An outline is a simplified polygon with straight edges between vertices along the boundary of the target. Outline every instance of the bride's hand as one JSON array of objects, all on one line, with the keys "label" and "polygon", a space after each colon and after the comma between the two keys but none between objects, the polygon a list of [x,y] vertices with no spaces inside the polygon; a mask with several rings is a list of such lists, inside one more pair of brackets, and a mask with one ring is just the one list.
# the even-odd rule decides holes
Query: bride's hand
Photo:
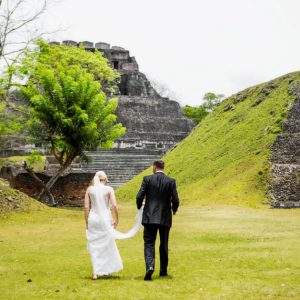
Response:
[{"label": "bride's hand", "polygon": [[114,230],[116,228],[118,224],[118,220],[115,220],[112,225],[113,225]]}]

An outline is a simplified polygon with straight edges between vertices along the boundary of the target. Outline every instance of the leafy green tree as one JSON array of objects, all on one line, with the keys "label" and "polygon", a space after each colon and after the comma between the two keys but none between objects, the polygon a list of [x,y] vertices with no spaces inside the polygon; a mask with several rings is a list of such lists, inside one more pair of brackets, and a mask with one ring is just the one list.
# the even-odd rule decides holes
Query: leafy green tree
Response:
[{"label": "leafy green tree", "polygon": [[183,107],[183,112],[185,116],[193,120],[197,123],[200,123],[201,121],[208,113],[203,105],[197,106],[199,107],[195,107],[187,105]]},{"label": "leafy green tree", "polygon": [[204,103],[203,104],[207,111],[212,111],[215,107],[217,105],[223,101],[225,97],[223,94],[217,94],[210,92],[209,92],[205,94],[203,98]]},{"label": "leafy green tree", "polygon": [[225,97],[223,94],[215,94],[211,92],[209,92],[204,95],[203,100],[203,104],[202,104],[198,106],[191,106],[187,105],[182,108],[185,116],[193,120],[197,123],[200,123],[215,107],[217,105],[221,102],[222,102]]},{"label": "leafy green tree", "polygon": [[16,135],[20,133],[23,127],[24,118],[22,114],[12,113],[11,109],[8,107],[6,99],[7,95],[6,90],[1,87],[1,81],[0,83],[0,146],[4,146],[3,145],[7,137],[12,135]]},{"label": "leafy green tree", "polygon": [[[44,186],[41,182],[43,190],[37,199],[42,200],[47,194],[54,205],[54,200],[50,191],[57,180],[70,165],[76,156],[84,157],[84,151],[101,147],[111,147],[114,139],[125,133],[125,128],[117,120],[115,113],[118,103],[116,98],[108,100],[105,92],[111,92],[115,89],[116,81],[120,75],[109,67],[107,61],[100,52],[92,53],[80,48],[47,44],[42,41],[38,41],[38,48],[27,52],[21,64],[16,70],[15,74],[21,79],[27,78],[26,86],[20,86],[30,111],[28,125],[31,141],[39,145],[48,146],[60,165],[59,169]],[[29,167],[25,164],[24,168],[33,174]]]}]

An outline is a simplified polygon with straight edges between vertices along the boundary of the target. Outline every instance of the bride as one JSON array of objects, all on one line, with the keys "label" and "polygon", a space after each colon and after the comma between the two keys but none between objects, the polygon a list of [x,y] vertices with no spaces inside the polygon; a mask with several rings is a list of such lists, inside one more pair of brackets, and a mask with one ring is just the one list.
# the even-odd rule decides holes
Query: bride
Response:
[{"label": "bride", "polygon": [[[93,274],[92,279],[96,279],[100,276],[108,275],[114,272],[119,272],[123,267],[122,260],[115,242],[115,239],[124,239],[132,237],[136,234],[141,227],[142,215],[142,207],[137,213],[135,226],[128,233],[122,233],[116,230],[118,223],[118,210],[117,203],[114,191],[112,187],[105,185],[107,181],[107,177],[104,171],[97,171],[93,180],[93,185],[89,186],[85,195],[84,206],[86,226],[87,246],[89,252],[90,252],[93,270]],[[114,221],[112,218],[110,207],[113,209]]]}]

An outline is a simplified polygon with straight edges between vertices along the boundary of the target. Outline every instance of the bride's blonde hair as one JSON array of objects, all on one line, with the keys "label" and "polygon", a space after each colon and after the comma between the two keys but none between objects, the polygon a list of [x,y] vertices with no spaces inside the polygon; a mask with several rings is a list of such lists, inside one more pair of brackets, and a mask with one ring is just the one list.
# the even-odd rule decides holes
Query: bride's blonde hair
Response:
[{"label": "bride's blonde hair", "polygon": [[99,171],[94,175],[99,177],[100,182],[108,182],[108,179],[106,173],[103,171]]}]

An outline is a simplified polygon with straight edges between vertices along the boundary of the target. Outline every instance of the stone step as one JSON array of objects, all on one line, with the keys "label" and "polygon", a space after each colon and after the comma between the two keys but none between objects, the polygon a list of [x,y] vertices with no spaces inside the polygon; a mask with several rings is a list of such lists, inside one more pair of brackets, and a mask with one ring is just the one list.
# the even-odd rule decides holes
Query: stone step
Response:
[{"label": "stone step", "polygon": [[[111,178],[113,177],[117,177],[136,176],[134,175],[138,174],[144,171],[145,170],[138,170],[134,172],[127,172],[127,173],[120,171],[121,172],[111,173],[108,171],[104,170],[104,171],[107,175],[107,176]],[[88,170],[87,174],[88,173],[94,174],[99,171],[99,169],[94,169],[96,170]],[[100,171],[102,171],[101,168]]]},{"label": "stone step", "polygon": [[[109,180],[109,185],[116,189],[148,168],[152,165],[154,160],[159,159],[163,155],[162,151],[147,149],[101,149],[98,151],[89,151],[85,153],[92,160],[89,164],[83,161],[79,164],[75,163],[71,165],[70,169],[75,172],[81,173],[83,172],[93,174],[101,170],[105,171]],[[48,169],[53,170],[59,167],[59,164],[52,163],[48,165]]]},{"label": "stone step", "polygon": [[146,161],[154,161],[155,159],[159,159],[156,157],[146,157],[148,156],[142,157],[134,157],[136,156],[130,157],[126,156],[122,157],[106,156],[102,157],[104,156],[99,157],[93,156],[95,157],[88,157],[92,159],[92,162],[97,161],[108,161],[112,160],[116,161],[135,161],[139,162]]},{"label": "stone step", "polygon": [[139,166],[145,164],[152,164],[153,162],[153,160],[151,159],[148,160],[144,159],[140,161],[132,160],[126,160],[109,159],[104,160],[104,159],[99,160],[101,159],[97,160],[94,160],[88,163],[84,162],[81,163],[81,166],[84,166],[94,164],[99,164],[103,163],[115,165],[119,164],[122,165],[126,164],[129,165],[135,165]]},{"label": "stone step", "polygon": [[89,163],[85,163],[85,162],[81,164],[82,168],[84,166],[96,165],[100,165],[103,164],[110,165],[114,166],[114,165],[118,166],[116,165],[125,166],[123,165],[130,166],[139,166],[148,165],[153,163],[153,160],[145,161],[118,161],[110,160],[108,161],[94,161]]},{"label": "stone step", "polygon": [[118,167],[122,168],[123,167],[136,167],[151,166],[153,162],[154,161],[149,161],[137,164],[132,164],[129,162],[110,162],[108,163],[104,161],[100,162],[97,162],[89,164],[82,164],[81,168],[88,168],[91,166],[99,166],[106,165],[108,170],[111,166],[111,168]]},{"label": "stone step", "polygon": [[163,152],[161,151],[154,150],[148,149],[104,149],[106,150],[88,151],[84,153],[88,156],[93,155],[102,155],[107,154],[114,155],[149,155],[162,156]]},{"label": "stone step", "polygon": [[81,163],[81,165],[87,165],[97,163],[111,163],[116,164],[118,163],[123,164],[127,163],[128,165],[137,164],[149,163],[152,164],[155,159],[150,159],[146,160],[146,159],[141,160],[131,159],[125,159],[121,160],[117,159],[95,159],[97,160],[93,160],[88,163],[84,162]]},{"label": "stone step", "polygon": [[[104,169],[104,171],[110,178],[114,177],[116,178],[120,177],[133,176],[145,170],[141,170],[129,172],[121,172],[123,171],[117,172],[110,172]],[[91,171],[90,169],[88,173],[91,173],[92,174],[97,172],[99,170],[97,169],[90,172]]]},{"label": "stone step", "polygon": [[[106,155],[108,156],[89,156],[88,158],[92,160],[92,162],[95,161],[107,161],[111,160],[116,161],[138,161],[136,162],[143,161],[153,161],[160,158],[159,156],[110,156]],[[85,163],[84,159],[81,163]]]},{"label": "stone step", "polygon": [[161,156],[161,154],[151,153],[139,153],[141,152],[135,153],[123,153],[105,152],[101,152],[99,153],[89,153],[85,155],[88,156],[118,156],[116,157],[129,156],[129,157],[132,156],[136,157],[143,156],[155,156],[153,157]]},{"label": "stone step", "polygon": [[149,166],[148,166],[144,168],[134,168],[128,169],[130,168],[126,168],[120,169],[122,168],[118,168],[110,169],[112,168],[107,169],[106,166],[98,166],[100,167],[82,168],[81,170],[88,173],[91,173],[99,171],[103,171],[111,175],[126,174],[130,175],[131,174],[135,174],[143,171],[149,168]]}]

